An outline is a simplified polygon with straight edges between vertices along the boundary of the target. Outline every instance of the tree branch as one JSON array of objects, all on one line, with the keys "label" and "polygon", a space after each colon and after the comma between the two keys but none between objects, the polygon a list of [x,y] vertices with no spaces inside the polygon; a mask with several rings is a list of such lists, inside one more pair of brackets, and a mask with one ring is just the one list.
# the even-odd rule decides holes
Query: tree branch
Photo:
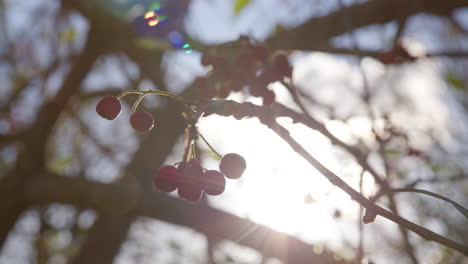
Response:
[{"label": "tree branch", "polygon": [[[41,178],[37,177],[27,185],[26,194],[29,202],[33,204],[45,204],[56,202],[71,204],[84,208],[95,208],[101,212],[105,212],[116,218],[126,215],[130,210],[141,216],[150,217],[178,225],[186,226],[204,234],[213,243],[223,240],[233,240],[240,237],[236,243],[258,250],[268,256],[278,258],[287,263],[347,263],[343,261],[336,261],[331,252],[326,251],[321,254],[316,254],[311,250],[312,246],[296,238],[222,211],[212,208],[201,203],[197,204],[191,204],[158,192],[141,190],[136,184],[117,183],[113,184],[105,184],[82,179],[52,175],[48,175]],[[268,240],[263,239],[268,236]]]},{"label": "tree branch", "polygon": [[[425,228],[407,220],[375,204],[365,197],[328,169],[312,156],[296,141],[291,137],[288,131],[276,122],[276,117],[285,116],[292,118],[293,122],[303,121],[304,115],[298,114],[291,110],[283,106],[278,104],[266,107],[245,103],[240,104],[232,101],[222,100],[218,100],[207,103],[200,111],[210,114],[217,114],[223,116],[235,115],[233,116],[239,119],[243,117],[256,117],[263,123],[269,127],[291,146],[291,148],[305,159],[333,184],[343,190],[362,206],[369,210],[390,220],[400,225],[417,234],[426,240],[433,241],[454,249],[468,256],[468,247],[464,245],[433,232]],[[315,127],[321,124],[314,124]]]},{"label": "tree branch", "polygon": [[[454,9],[468,6],[468,2],[463,0],[449,0],[445,1],[435,0],[431,0],[419,1],[417,8],[409,8],[401,9],[400,1],[390,0],[375,0],[353,5],[346,8],[340,9],[325,16],[311,19],[306,23],[298,27],[273,36],[267,42],[273,49],[298,50],[310,50],[319,49],[328,46],[329,40],[334,37],[362,27],[374,24],[382,24],[386,23],[420,13],[430,13],[445,16],[449,16]],[[353,17],[351,24],[345,25],[342,22],[344,17]]]}]

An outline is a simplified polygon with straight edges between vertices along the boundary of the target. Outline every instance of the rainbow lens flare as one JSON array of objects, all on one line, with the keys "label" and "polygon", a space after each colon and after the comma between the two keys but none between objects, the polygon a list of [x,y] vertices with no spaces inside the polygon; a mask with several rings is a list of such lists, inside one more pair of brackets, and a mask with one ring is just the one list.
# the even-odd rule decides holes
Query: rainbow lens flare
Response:
[{"label": "rainbow lens flare", "polygon": [[186,42],[185,38],[184,21],[187,10],[190,0],[127,0],[123,2],[115,3],[117,1],[111,0],[98,0],[101,8],[104,8],[113,15],[128,21],[132,21],[133,27],[136,33],[140,36],[146,38],[153,38],[167,42],[172,47],[177,50],[182,50],[188,54],[193,52],[192,46]]},{"label": "rainbow lens flare", "polygon": [[156,26],[159,22],[160,21],[156,18],[154,19],[153,19],[149,21],[148,20],[148,25],[151,26]]}]

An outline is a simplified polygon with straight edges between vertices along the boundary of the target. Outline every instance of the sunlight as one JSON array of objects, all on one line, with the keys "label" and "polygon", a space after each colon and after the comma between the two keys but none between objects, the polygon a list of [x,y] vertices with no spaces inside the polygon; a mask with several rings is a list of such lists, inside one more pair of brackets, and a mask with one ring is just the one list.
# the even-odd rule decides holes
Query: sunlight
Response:
[{"label": "sunlight", "polygon": [[[342,231],[334,216],[334,211],[339,210],[343,221],[353,223],[358,216],[357,204],[346,194],[332,185],[325,177],[318,172],[288,145],[256,119],[246,119],[239,121],[232,118],[211,116],[202,119],[199,126],[202,134],[211,140],[212,145],[222,147],[218,151],[222,153],[235,152],[244,156],[248,162],[248,167],[241,181],[236,183],[228,181],[225,196],[212,200],[214,205],[273,228],[280,231],[295,235],[307,241],[320,242],[327,241],[328,246],[337,246],[341,244],[336,237],[343,237],[343,232],[352,234],[354,226]],[[294,124],[287,118],[281,118],[277,120],[290,131],[292,136],[310,153],[328,168],[341,177],[355,189],[359,189],[359,177],[361,170],[349,156],[331,145],[330,141],[319,133],[299,124]],[[356,143],[357,139],[368,140],[372,132],[370,121],[366,118],[355,117],[344,123],[340,121],[331,121],[325,122],[326,127],[338,138],[348,143]],[[336,60],[325,59],[325,63],[321,63],[320,71],[339,72],[343,77],[350,69],[349,65]],[[370,192],[375,188],[372,180],[364,180],[364,189]],[[284,94],[280,85],[274,85],[276,94]],[[237,95],[230,95],[231,100],[243,100]],[[208,166],[216,166],[217,162],[212,159]],[[280,102],[288,100],[287,96],[279,97]],[[301,67],[297,67],[301,76]],[[341,67],[344,71],[335,71]],[[310,62],[303,67],[310,67]]]},{"label": "sunlight", "polygon": [[[349,197],[340,191],[336,191],[330,183],[278,137],[254,119],[238,121],[231,118],[209,117],[202,120],[200,127],[203,134],[209,138],[214,138],[213,145],[222,147],[221,153],[236,152],[242,154],[249,161],[247,170],[241,181],[240,186],[233,182],[228,182],[227,193],[220,199],[214,199],[213,202],[238,214],[249,218],[261,224],[267,225],[279,231],[297,235],[305,239],[313,241],[332,241],[339,236],[333,217],[334,210],[338,208],[351,208],[347,213],[356,214],[355,206]],[[330,168],[336,171],[340,163],[334,156],[330,143],[322,136],[301,125],[289,125],[293,136],[302,143],[313,155]],[[218,133],[222,134],[222,144],[218,144],[215,136]],[[305,202],[305,195],[310,195],[316,202]],[[360,171],[356,170],[354,174],[358,175]]]}]

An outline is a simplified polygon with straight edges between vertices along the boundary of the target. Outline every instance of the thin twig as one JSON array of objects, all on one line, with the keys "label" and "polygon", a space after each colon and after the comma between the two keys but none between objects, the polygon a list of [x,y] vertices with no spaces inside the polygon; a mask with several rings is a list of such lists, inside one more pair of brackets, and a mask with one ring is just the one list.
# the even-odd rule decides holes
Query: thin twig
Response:
[{"label": "thin twig", "polygon": [[434,241],[446,246],[454,249],[468,256],[468,247],[425,228],[403,218],[375,204],[360,193],[354,189],[339,177],[328,169],[318,161],[290,136],[289,131],[276,122],[276,117],[285,116],[292,118],[293,122],[303,122],[309,125],[314,129],[320,127],[320,123],[309,124],[310,120],[303,114],[300,114],[280,104],[276,104],[269,106],[260,106],[249,103],[238,103],[228,100],[214,100],[199,108],[199,111],[205,111],[209,113],[215,113],[222,116],[229,116],[234,114],[245,117],[257,117],[260,121],[268,126],[286,142],[290,145],[292,149],[304,158],[334,185],[346,192],[353,199],[368,210],[372,210],[375,214],[379,215],[401,225],[425,239],[430,241]]}]

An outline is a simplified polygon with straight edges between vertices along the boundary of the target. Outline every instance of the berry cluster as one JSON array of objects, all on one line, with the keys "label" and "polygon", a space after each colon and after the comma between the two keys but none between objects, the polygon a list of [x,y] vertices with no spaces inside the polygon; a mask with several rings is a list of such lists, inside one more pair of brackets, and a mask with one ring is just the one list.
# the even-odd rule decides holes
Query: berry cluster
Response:
[{"label": "berry cluster", "polygon": [[246,167],[246,163],[243,157],[234,153],[230,153],[223,156],[219,166],[220,171],[204,169],[201,164],[197,159],[193,158],[186,162],[179,163],[177,167],[169,165],[162,166],[155,174],[153,180],[154,186],[161,191],[166,192],[171,192],[177,189],[179,197],[190,202],[198,202],[201,198],[203,192],[209,195],[219,195],[224,192],[226,182],[225,177],[232,179],[240,178]]},{"label": "berry cluster", "polygon": [[240,178],[246,168],[246,163],[243,157],[234,153],[230,153],[223,156],[219,165],[220,171],[204,169],[201,164],[196,158],[195,151],[195,141],[200,137],[217,156],[221,157],[198,131],[197,126],[197,113],[195,105],[190,104],[183,98],[165,91],[153,91],[149,90],[144,92],[140,91],[128,91],[123,93],[117,97],[108,96],[100,100],[96,107],[96,112],[102,117],[109,120],[113,120],[121,113],[121,107],[120,98],[130,94],[138,94],[139,96],[132,108],[132,113],[130,117],[130,124],[136,130],[142,132],[148,132],[154,127],[154,120],[150,113],[143,111],[137,111],[137,107],[146,95],[152,94],[165,96],[176,100],[185,105],[187,111],[182,115],[186,121],[185,146],[182,161],[177,163],[176,166],[166,165],[160,168],[154,176],[153,183],[156,188],[164,192],[171,192],[178,189],[179,197],[187,201],[194,202],[199,201],[203,192],[209,195],[219,195],[224,192],[226,182],[225,177],[232,179]]},{"label": "berry cluster", "polygon": [[[109,120],[113,120],[120,114],[121,110],[121,105],[120,101],[117,97],[109,96],[100,100],[96,107],[96,112],[102,117]],[[130,117],[130,123],[133,128],[137,131],[144,133],[148,132],[153,128],[154,124],[154,120],[151,114],[145,111],[140,110],[138,111],[133,111]]]},{"label": "berry cluster", "polygon": [[406,62],[410,62],[416,60],[417,58],[410,54],[407,50],[402,44],[401,42],[397,42],[391,50],[381,53],[378,58],[380,62],[381,62],[386,65],[397,64],[403,63]]},{"label": "berry cluster", "polygon": [[285,54],[272,54],[265,46],[246,43],[243,48],[228,56],[222,56],[215,54],[203,54],[201,61],[202,65],[207,66],[212,66],[212,70],[206,76],[197,78],[194,83],[194,86],[200,89],[202,96],[209,98],[225,98],[233,91],[241,91],[245,88],[253,96],[263,98],[263,105],[269,105],[275,102],[275,93],[267,88],[269,84],[277,81],[281,81],[285,78],[291,78],[292,74],[292,68]]}]

